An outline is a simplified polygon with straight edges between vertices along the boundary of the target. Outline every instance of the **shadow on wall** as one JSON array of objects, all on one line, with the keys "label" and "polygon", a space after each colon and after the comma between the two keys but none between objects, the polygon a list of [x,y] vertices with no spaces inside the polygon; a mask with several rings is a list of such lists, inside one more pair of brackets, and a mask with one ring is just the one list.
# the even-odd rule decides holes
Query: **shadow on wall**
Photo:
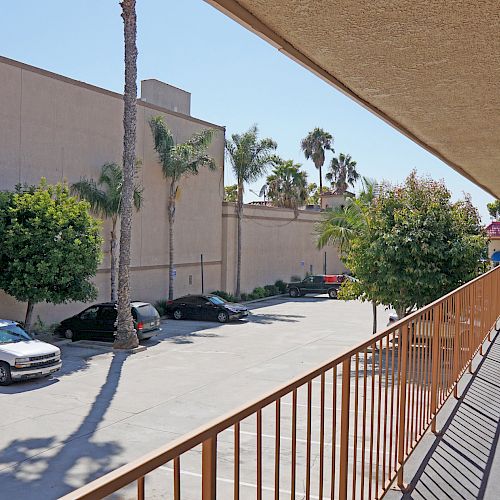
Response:
[{"label": "shadow on wall", "polygon": [[[127,358],[128,354],[119,352],[114,354],[107,376],[88,413],[77,428],[62,442],[54,436],[50,437],[27,439],[16,439],[9,443],[0,453],[0,483],[2,487],[1,497],[19,500],[55,499],[73,490],[78,486],[89,482],[117,467],[111,466],[110,459],[122,452],[121,446],[115,441],[95,443],[92,439],[98,427],[101,423],[113,399],[120,380],[123,365]],[[77,482],[73,474],[76,467],[79,469]]]}]

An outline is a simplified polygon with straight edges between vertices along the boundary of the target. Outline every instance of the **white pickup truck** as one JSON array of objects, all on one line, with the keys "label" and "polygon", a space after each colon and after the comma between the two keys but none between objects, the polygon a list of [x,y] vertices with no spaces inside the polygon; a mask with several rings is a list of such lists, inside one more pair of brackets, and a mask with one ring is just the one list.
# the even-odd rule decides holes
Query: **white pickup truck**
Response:
[{"label": "white pickup truck", "polygon": [[0,319],[0,385],[8,385],[14,381],[47,376],[61,369],[61,357],[59,348],[50,344],[35,339],[15,322],[8,320],[4,320]]}]

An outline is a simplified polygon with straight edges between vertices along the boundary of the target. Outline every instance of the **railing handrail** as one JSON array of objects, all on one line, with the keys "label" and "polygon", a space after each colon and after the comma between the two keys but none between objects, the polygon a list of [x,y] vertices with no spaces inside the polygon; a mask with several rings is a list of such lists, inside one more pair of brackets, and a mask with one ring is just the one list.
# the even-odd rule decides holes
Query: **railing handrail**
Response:
[{"label": "railing handrail", "polygon": [[94,498],[108,495],[113,492],[144,476],[150,472],[215,436],[293,391],[307,383],[351,357],[364,351],[403,326],[442,303],[462,290],[492,273],[500,272],[500,267],[489,270],[477,277],[420,309],[399,320],[379,333],[372,336],[329,361],[322,364],[300,375],[257,398],[223,415],[136,459],[78,489],[78,497],[71,492],[60,500]]}]

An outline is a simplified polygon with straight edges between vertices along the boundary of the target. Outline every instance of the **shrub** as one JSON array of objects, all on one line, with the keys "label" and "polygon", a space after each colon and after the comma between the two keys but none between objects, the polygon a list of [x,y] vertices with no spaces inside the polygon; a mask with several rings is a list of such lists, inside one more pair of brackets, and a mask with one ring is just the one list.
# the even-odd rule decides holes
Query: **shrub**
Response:
[{"label": "shrub", "polygon": [[264,298],[268,295],[266,295],[266,291],[264,288],[260,287],[256,287],[253,291],[252,293],[255,297],[256,298]]},{"label": "shrub", "polygon": [[246,301],[250,299],[248,299],[248,294],[245,293],[241,293],[241,299],[242,301]]},{"label": "shrub", "polygon": [[38,314],[37,319],[34,323],[32,328],[33,332],[37,333],[38,334],[53,334],[58,325],[58,323],[49,324],[44,322],[40,317]]},{"label": "shrub", "polygon": [[281,280],[277,280],[274,286],[278,289],[279,293],[285,293],[287,289],[286,283],[285,282]]},{"label": "shrub", "polygon": [[157,310],[161,317],[162,316],[166,316],[167,314],[167,302],[169,302],[165,299],[162,299],[155,302],[154,306]]},{"label": "shrub", "polygon": [[278,288],[274,285],[265,285],[264,288],[268,297],[269,296],[277,295],[279,292]]},{"label": "shrub", "polygon": [[237,302],[237,298],[231,294],[228,293],[223,291],[214,291],[210,294],[216,295],[220,297],[229,302]]},{"label": "shrub", "polygon": [[291,279],[291,282],[295,282],[302,281],[302,278],[300,276],[296,275],[292,275],[290,279]]}]

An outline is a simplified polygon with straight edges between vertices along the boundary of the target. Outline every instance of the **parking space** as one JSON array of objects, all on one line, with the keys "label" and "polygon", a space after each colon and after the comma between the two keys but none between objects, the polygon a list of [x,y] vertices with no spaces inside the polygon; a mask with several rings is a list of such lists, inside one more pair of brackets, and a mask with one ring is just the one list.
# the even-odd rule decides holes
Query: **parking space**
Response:
[{"label": "parking space", "polygon": [[[48,492],[43,498],[54,498],[109,471],[258,396],[340,353],[371,335],[371,304],[330,300],[325,297],[305,297],[296,299],[280,298],[251,305],[252,313],[248,320],[222,325],[215,323],[171,320],[164,322],[162,334],[146,343],[148,350],[131,355],[109,352],[69,345],[63,346],[63,371],[59,377],[28,382],[0,389],[0,407],[2,414],[0,438],[0,480],[6,498],[38,498],[38,487]],[[194,490],[200,469],[195,463],[200,455],[193,451],[183,470]],[[255,422],[242,425],[241,443],[249,442],[249,454],[255,440]],[[274,450],[274,430],[264,417],[263,449]],[[242,470],[242,479],[254,496],[254,474]],[[282,406],[283,425],[288,425],[291,411],[290,402],[284,399]],[[231,487],[231,474],[221,466],[221,482]],[[289,438],[282,442],[283,464],[289,459]],[[387,321],[388,312],[380,308],[379,321],[382,328]],[[283,472],[283,491],[289,491],[287,473]],[[231,432],[227,431],[221,442],[227,441],[230,455]],[[265,477],[265,487],[273,487],[273,477]],[[271,453],[263,460],[271,460]]]}]

